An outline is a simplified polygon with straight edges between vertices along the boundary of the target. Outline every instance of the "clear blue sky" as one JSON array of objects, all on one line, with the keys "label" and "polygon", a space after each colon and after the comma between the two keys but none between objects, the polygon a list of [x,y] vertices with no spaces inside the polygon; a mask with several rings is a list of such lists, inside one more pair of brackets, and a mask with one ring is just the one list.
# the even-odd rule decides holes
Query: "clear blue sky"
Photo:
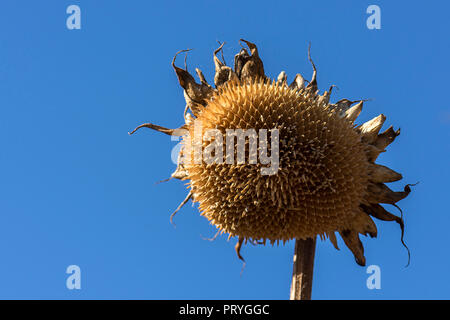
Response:
[{"label": "clear blue sky", "polygon": [[[189,204],[175,218],[177,229],[169,223],[169,215],[185,197],[187,190],[181,181],[154,184],[168,177],[176,166],[169,159],[174,144],[168,136],[147,130],[130,137],[127,132],[139,124],[150,121],[168,127],[177,127],[183,122],[184,98],[170,63],[174,53],[181,49],[195,48],[188,57],[189,71],[198,66],[212,83],[213,73],[212,54],[218,40],[227,42],[224,52],[227,62],[231,62],[241,37],[257,44],[268,75],[274,78],[282,69],[287,72],[290,82],[298,71],[310,79],[311,68],[307,58],[308,41],[312,41],[312,54],[318,69],[319,86],[323,90],[333,83],[339,87],[333,98],[373,98],[365,106],[359,121],[366,121],[381,113],[387,116],[385,126],[401,127],[402,133],[377,161],[402,173],[405,179],[390,186],[398,191],[405,184],[420,181],[408,198],[400,202],[406,222],[405,240],[411,249],[411,265],[406,269],[407,253],[400,243],[400,231],[396,223],[378,222],[378,239],[363,238],[367,264],[381,267],[381,290],[368,290],[366,268],[357,265],[351,253],[339,238],[340,252],[328,242],[317,242],[313,299],[450,299],[449,204],[450,107],[448,101],[450,3],[443,1],[291,1],[275,5],[270,1],[179,1],[161,2],[151,1],[59,0],[45,1],[3,0],[0,7],[0,298],[79,299],[288,299],[292,268],[293,241],[280,247],[246,245],[242,251],[248,263],[241,277],[241,264],[234,252],[235,239],[228,241],[224,235],[212,243],[201,238],[214,236],[215,229]],[[72,4],[81,6],[82,30],[67,30],[65,9]],[[81,290],[67,290],[65,268],[73,264],[81,267]],[[366,9],[372,3],[381,7],[381,30],[368,30]]]}]

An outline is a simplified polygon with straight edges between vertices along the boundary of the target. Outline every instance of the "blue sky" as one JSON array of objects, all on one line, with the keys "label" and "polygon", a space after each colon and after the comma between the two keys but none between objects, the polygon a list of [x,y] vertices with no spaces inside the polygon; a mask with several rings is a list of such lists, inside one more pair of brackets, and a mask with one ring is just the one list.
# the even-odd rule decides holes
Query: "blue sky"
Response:
[{"label": "blue sky", "polygon": [[[176,166],[169,159],[174,144],[168,136],[147,130],[130,137],[127,132],[138,124],[149,122],[175,128],[183,122],[184,98],[170,63],[174,53],[182,49],[195,48],[188,56],[189,71],[199,67],[211,83],[213,75],[212,53],[218,40],[227,42],[224,52],[228,63],[239,48],[238,39],[244,38],[257,44],[268,76],[275,77],[284,69],[290,82],[297,72],[310,79],[311,68],[307,58],[308,41],[312,41],[312,54],[318,70],[319,87],[323,90],[333,83],[339,87],[332,99],[348,98],[352,99],[369,98],[358,121],[366,121],[382,113],[388,116],[384,126],[401,127],[402,133],[377,162],[403,173],[404,180],[391,184],[392,189],[401,190],[404,184],[420,181],[408,198],[400,202],[406,222],[405,240],[411,249],[411,265],[406,269],[407,253],[400,243],[400,230],[394,223],[378,222],[378,239],[363,238],[367,264],[381,267],[381,290],[368,290],[366,268],[356,265],[351,253],[339,238],[340,252],[328,242],[317,242],[313,299],[449,299],[449,232],[450,218],[448,206],[450,107],[447,100],[450,50],[448,11],[450,4],[443,1],[291,1],[275,5],[270,1],[170,1],[39,1],[7,0],[0,4],[0,299],[288,299],[292,268],[293,241],[280,247],[246,245],[242,251],[248,263],[241,277],[241,264],[234,252],[235,239],[228,241],[225,235],[212,242],[201,239],[215,234],[215,230],[189,203],[176,217],[176,229],[169,222],[169,215],[186,196],[186,186],[179,181],[154,184],[170,175]],[[74,264],[81,268],[81,290],[67,290],[65,268]],[[66,8],[73,3],[81,7],[82,30],[68,30]],[[381,30],[368,30],[366,9],[371,3],[381,7]]]}]

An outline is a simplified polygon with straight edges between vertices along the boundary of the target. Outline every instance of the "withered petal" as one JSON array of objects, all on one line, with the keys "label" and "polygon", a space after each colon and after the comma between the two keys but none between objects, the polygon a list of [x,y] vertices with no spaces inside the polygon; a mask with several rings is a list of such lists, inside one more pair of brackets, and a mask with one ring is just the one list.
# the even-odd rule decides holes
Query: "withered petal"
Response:
[{"label": "withered petal", "polygon": [[400,134],[400,128],[396,131],[394,131],[392,126],[390,126],[387,130],[377,136],[376,140],[374,141],[373,145],[379,149],[384,150],[388,145],[394,141],[396,137]]},{"label": "withered petal", "polygon": [[369,167],[369,180],[376,183],[385,183],[397,181],[402,179],[402,175],[387,167],[382,165],[376,164],[370,164]]},{"label": "withered petal", "polygon": [[351,230],[344,230],[339,232],[346,245],[351,251],[354,255],[357,264],[361,266],[365,266],[366,262],[366,260],[364,256],[364,248],[359,238],[359,233],[355,231]]},{"label": "withered petal", "polygon": [[380,115],[370,120],[359,127],[358,130],[360,131],[363,141],[366,141],[367,143],[371,143],[375,141],[377,139],[378,133],[386,119],[385,115],[381,114]]},{"label": "withered petal", "polygon": [[362,110],[363,105],[363,101],[360,101],[359,103],[345,111],[345,115],[347,119],[353,122],[354,122],[359,115]]},{"label": "withered petal", "polygon": [[187,129],[185,125],[181,126],[180,128],[174,129],[170,129],[160,126],[149,123],[145,123],[145,124],[140,125],[133,130],[134,131],[129,132],[129,136],[133,134],[138,130],[144,127],[147,128],[152,129],[165,134],[173,136],[179,136],[183,135],[183,130]]},{"label": "withered petal", "polygon": [[[207,102],[206,101],[210,96],[214,92],[210,86],[203,83],[202,84],[198,84],[190,73],[186,70],[180,68],[175,65],[176,58],[178,54],[182,52],[187,52],[191,50],[189,49],[177,52],[172,61],[172,65],[175,71],[179,81],[180,86],[184,89],[185,95],[185,99],[188,104],[191,100],[196,103],[201,105],[206,106]],[[202,79],[201,71],[199,77]]]},{"label": "withered petal", "polygon": [[305,88],[305,81],[301,74],[296,74],[296,75],[293,82],[290,84],[289,88],[297,91]]},{"label": "withered petal", "polygon": [[175,211],[171,214],[170,218],[170,222],[175,226],[173,219],[176,214],[191,198],[193,194],[192,190],[191,190],[186,197],[180,204]]},{"label": "withered petal", "polygon": [[367,200],[371,203],[377,203],[394,204],[403,199],[411,192],[410,185],[406,185],[403,192],[395,192],[393,191],[383,183],[368,183],[368,191]]},{"label": "withered petal", "polygon": [[336,232],[330,232],[328,233],[327,234],[328,238],[329,238],[331,243],[332,243],[335,248],[335,249],[340,250],[337,243],[337,239],[335,233]]},{"label": "withered petal", "polygon": [[370,219],[369,215],[362,211],[358,210],[355,214],[354,220],[352,221],[353,225],[353,230],[354,230],[364,235],[370,235],[372,238],[377,236],[377,229],[375,224],[371,218]]},{"label": "withered petal", "polygon": [[240,74],[236,72],[241,80],[249,78],[265,78],[264,68],[262,60],[259,58],[258,51],[256,45],[243,39],[239,40],[245,42],[251,51],[251,55],[245,62],[240,71]]}]

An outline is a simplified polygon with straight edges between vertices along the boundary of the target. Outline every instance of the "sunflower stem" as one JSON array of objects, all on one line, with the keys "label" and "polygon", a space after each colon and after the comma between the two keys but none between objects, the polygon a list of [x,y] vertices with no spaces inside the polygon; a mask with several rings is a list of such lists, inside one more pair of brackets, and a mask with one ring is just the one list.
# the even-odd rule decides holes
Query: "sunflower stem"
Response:
[{"label": "sunflower stem", "polygon": [[305,240],[296,239],[295,244],[293,268],[293,273],[291,287],[290,300],[311,300],[314,262],[316,242],[316,238],[309,238]]}]

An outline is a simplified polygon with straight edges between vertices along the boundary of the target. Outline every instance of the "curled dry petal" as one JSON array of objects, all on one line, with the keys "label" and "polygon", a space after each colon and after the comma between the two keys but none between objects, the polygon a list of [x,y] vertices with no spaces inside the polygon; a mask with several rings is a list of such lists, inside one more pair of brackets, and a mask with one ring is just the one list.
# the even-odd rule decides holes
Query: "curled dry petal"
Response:
[{"label": "curled dry petal", "polygon": [[244,59],[242,67],[239,71],[235,70],[241,80],[248,78],[265,78],[263,63],[259,57],[258,50],[255,44],[252,43],[243,39],[239,40],[246,43],[249,48],[251,52],[251,56],[248,56]]},{"label": "curled dry petal", "polygon": [[340,100],[335,104],[336,108],[337,108],[344,112],[348,110],[349,109],[351,105],[355,103],[355,101],[352,101],[348,99],[345,98]]},{"label": "curled dry petal", "polygon": [[347,119],[353,122],[354,122],[359,115],[362,110],[363,105],[363,101],[360,101],[359,103],[345,111],[345,115]]},{"label": "curled dry petal", "polygon": [[140,125],[133,130],[134,131],[129,132],[130,135],[134,134],[136,131],[144,127],[158,131],[168,135],[178,136],[182,136],[184,131],[185,133],[186,131],[181,129],[185,129],[187,128],[183,125],[182,127],[175,129],[170,129],[160,126],[149,123],[145,123],[145,124]]},{"label": "curled dry petal", "polygon": [[238,237],[238,241],[235,247],[236,255],[237,253],[238,258],[244,262],[245,262],[244,258],[241,256],[240,252],[244,239],[243,237]]},{"label": "curled dry petal", "polygon": [[368,191],[369,193],[367,199],[370,203],[377,203],[394,204],[403,199],[411,192],[410,185],[406,185],[403,192],[395,192],[393,191],[383,183],[368,183]]},{"label": "curled dry petal", "polygon": [[287,76],[285,71],[281,71],[277,78],[277,83],[280,85],[286,85],[287,81]]},{"label": "curled dry petal", "polygon": [[239,53],[235,55],[234,62],[234,70],[239,79],[241,79],[241,74],[243,67],[247,62],[249,60],[250,56],[245,48],[242,48]]},{"label": "curled dry petal", "polygon": [[323,95],[319,97],[320,101],[324,103],[326,105],[328,104],[331,96],[332,90],[334,86],[333,84],[332,86],[330,86],[329,90],[324,92],[324,94]]},{"label": "curled dry petal", "polygon": [[378,116],[360,126],[359,129],[361,133],[362,139],[368,143],[372,143],[373,142],[377,139],[378,133],[386,119],[386,117],[382,114]]},{"label": "curled dry petal", "polygon": [[225,65],[225,62],[220,61],[218,57],[217,58],[217,53],[222,50],[223,46],[226,43],[222,43],[219,48],[214,51],[214,55],[213,55],[215,67],[215,71],[214,82],[216,87],[220,86],[226,82],[235,79],[237,79],[237,76],[233,70],[229,67]]},{"label": "curled dry petal", "polygon": [[296,74],[296,75],[293,82],[290,84],[289,88],[297,91],[305,88],[305,81],[301,74]]},{"label": "curled dry petal", "polygon": [[361,208],[368,214],[380,220],[385,221],[394,221],[398,223],[401,229],[401,242],[403,246],[407,249],[408,255],[408,264],[409,266],[410,257],[410,253],[409,249],[405,243],[403,239],[404,235],[404,230],[405,228],[403,219],[392,214],[382,207],[381,205],[377,204],[365,205],[361,204]]},{"label": "curled dry petal", "polygon": [[392,126],[387,129],[387,130],[380,134],[378,136],[373,144],[373,145],[379,149],[384,150],[388,145],[394,141],[396,137],[400,134],[400,128],[396,131],[394,131]]},{"label": "curled dry petal", "polygon": [[401,225],[403,225],[403,222],[400,217],[398,217],[392,214],[386,210],[380,205],[379,204],[363,205],[362,203],[361,207],[366,213],[380,220],[385,221],[395,221],[399,223]]},{"label": "curled dry petal", "polygon": [[365,235],[369,234],[372,238],[377,236],[377,229],[375,224],[371,218],[365,213],[359,210],[355,213],[355,217],[353,221],[354,229],[356,231],[360,233]]},{"label": "curled dry petal", "polygon": [[351,251],[354,255],[356,262],[361,266],[365,266],[366,262],[366,260],[364,256],[364,248],[361,241],[360,241],[358,232],[351,230],[344,230],[339,232],[346,245]]},{"label": "curled dry petal", "polygon": [[180,204],[175,211],[171,214],[170,218],[170,222],[174,225],[173,218],[176,214],[191,198],[193,194],[192,190]]},{"label": "curled dry petal", "polygon": [[316,93],[318,89],[317,76],[317,70],[315,65],[311,57],[310,50],[311,52],[311,44],[309,44],[308,51],[308,58],[313,68],[313,74],[311,80],[307,86],[306,85],[306,89],[315,94]]},{"label": "curled dry petal", "polygon": [[327,233],[328,238],[329,236],[330,241],[333,245],[336,248],[334,249],[340,250],[337,243],[337,239],[335,233],[336,232],[329,232],[331,233]]},{"label": "curled dry petal", "polygon": [[387,167],[382,165],[374,164],[370,164],[369,167],[369,178],[372,182],[379,183],[384,183],[397,181],[402,179],[402,175]]},{"label": "curled dry petal", "polygon": [[211,87],[207,82],[201,70],[197,68],[195,69],[198,76],[200,80],[202,85],[209,87],[211,90]]},{"label": "curled dry petal", "polygon": [[[179,81],[180,85],[184,90],[185,94],[185,98],[187,103],[192,102],[203,105],[207,104],[206,100],[210,97],[213,92],[212,88],[208,85],[203,83],[198,84],[190,73],[186,70],[180,68],[175,65],[176,58],[179,53],[190,51],[188,50],[182,50],[177,53],[173,58],[172,65],[175,71]],[[199,76],[201,80],[205,78],[203,76],[199,71]]]}]

